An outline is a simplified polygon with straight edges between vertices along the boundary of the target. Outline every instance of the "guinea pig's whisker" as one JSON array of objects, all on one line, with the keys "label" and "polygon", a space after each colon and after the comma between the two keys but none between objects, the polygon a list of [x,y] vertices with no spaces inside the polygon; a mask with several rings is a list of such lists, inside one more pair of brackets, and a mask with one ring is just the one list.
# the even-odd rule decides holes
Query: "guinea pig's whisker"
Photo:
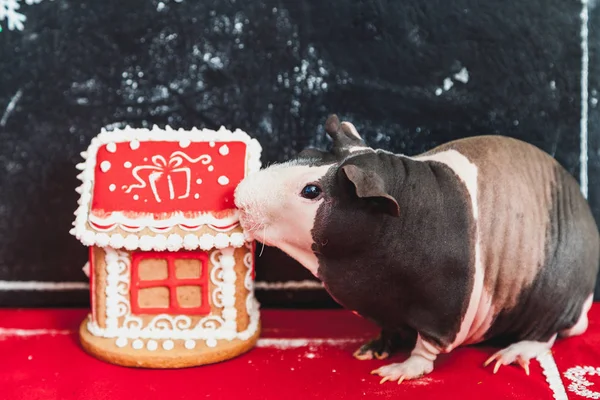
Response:
[{"label": "guinea pig's whisker", "polygon": [[262,222],[254,222],[254,224],[250,229],[251,232],[255,232],[261,229],[263,224]]},{"label": "guinea pig's whisker", "polygon": [[261,250],[259,254],[259,258],[261,256],[263,252],[265,247],[266,231],[267,227],[266,224],[262,223],[263,231],[263,237]]}]

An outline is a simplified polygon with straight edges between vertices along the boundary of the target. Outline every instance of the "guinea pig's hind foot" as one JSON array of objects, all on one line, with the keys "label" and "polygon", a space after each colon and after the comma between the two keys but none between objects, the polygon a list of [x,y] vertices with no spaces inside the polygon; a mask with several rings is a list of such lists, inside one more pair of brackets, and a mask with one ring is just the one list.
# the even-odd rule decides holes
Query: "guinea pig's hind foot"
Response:
[{"label": "guinea pig's hind foot", "polygon": [[517,362],[525,371],[526,375],[530,374],[529,366],[530,360],[543,354],[550,350],[556,338],[555,334],[548,342],[530,341],[527,340],[515,343],[497,352],[485,361],[484,366],[485,368],[494,361],[496,361],[493,372],[495,375],[502,365],[506,366]]},{"label": "guinea pig's hind foot", "polygon": [[394,381],[398,380],[398,385],[405,380],[409,380],[418,378],[433,371],[434,362],[440,352],[440,349],[428,342],[418,335],[415,346],[408,359],[401,363],[396,363],[383,366],[371,372],[371,374],[376,374],[382,377],[381,384],[387,381]]}]

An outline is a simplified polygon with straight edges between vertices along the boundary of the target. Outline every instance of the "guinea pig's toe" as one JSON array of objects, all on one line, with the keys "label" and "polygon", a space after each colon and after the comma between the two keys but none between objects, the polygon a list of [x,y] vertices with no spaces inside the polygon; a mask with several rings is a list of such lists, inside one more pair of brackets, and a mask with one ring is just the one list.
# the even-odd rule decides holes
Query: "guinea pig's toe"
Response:
[{"label": "guinea pig's toe", "polygon": [[372,351],[367,349],[363,349],[363,347],[362,347],[358,349],[353,353],[353,357],[359,360],[372,360],[373,358],[373,353]]},{"label": "guinea pig's toe", "polygon": [[520,356],[518,357],[517,358],[517,363],[524,369],[527,376],[531,375],[530,374],[529,364],[530,360],[528,359],[524,359]]},{"label": "guinea pig's toe", "polygon": [[433,362],[418,355],[411,355],[408,359],[401,363],[396,363],[383,366],[371,372],[371,374],[376,374],[382,377],[380,384],[389,381],[398,381],[399,384],[406,380],[410,380],[419,378],[429,373],[433,370]]},{"label": "guinea pig's toe", "polygon": [[523,341],[515,343],[497,352],[485,361],[484,366],[485,368],[494,361],[496,362],[494,366],[493,373],[496,374],[501,366],[504,366],[516,363],[524,369],[526,376],[530,374],[529,364],[531,359],[541,355],[549,350],[554,342],[554,338],[547,342],[529,341]]}]

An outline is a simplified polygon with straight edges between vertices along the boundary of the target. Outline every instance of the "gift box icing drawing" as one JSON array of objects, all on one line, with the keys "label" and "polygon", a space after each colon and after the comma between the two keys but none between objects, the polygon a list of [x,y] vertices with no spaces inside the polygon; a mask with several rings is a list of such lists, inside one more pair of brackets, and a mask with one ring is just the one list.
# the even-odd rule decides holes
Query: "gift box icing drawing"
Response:
[{"label": "gift box icing drawing", "polygon": [[82,184],[77,190],[81,196],[72,234],[89,248],[89,265],[91,312],[80,328],[80,338],[84,349],[98,358],[121,365],[156,368],[177,368],[217,362],[234,357],[252,348],[258,338],[260,329],[258,304],[254,296],[254,242],[247,240],[239,221],[233,198],[236,185],[248,174],[259,169],[261,148],[258,142],[239,130],[162,130],[155,127],[151,130],[130,128],[102,133],[93,139],[87,151],[82,154],[85,159],[78,167]]}]

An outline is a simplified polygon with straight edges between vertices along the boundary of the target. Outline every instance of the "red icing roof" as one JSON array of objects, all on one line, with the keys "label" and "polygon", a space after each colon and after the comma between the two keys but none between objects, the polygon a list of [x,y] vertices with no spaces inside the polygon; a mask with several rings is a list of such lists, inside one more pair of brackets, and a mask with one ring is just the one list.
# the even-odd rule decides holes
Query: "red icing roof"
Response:
[{"label": "red icing roof", "polygon": [[129,219],[151,216],[155,220],[166,219],[175,212],[183,213],[187,217],[209,212],[215,214],[235,208],[233,198],[234,191],[237,185],[245,176],[247,145],[242,141],[219,142],[188,142],[183,144],[173,141],[133,141],[106,144],[100,147],[97,152],[91,208],[91,214],[100,218],[108,217],[112,212],[120,212]]}]

